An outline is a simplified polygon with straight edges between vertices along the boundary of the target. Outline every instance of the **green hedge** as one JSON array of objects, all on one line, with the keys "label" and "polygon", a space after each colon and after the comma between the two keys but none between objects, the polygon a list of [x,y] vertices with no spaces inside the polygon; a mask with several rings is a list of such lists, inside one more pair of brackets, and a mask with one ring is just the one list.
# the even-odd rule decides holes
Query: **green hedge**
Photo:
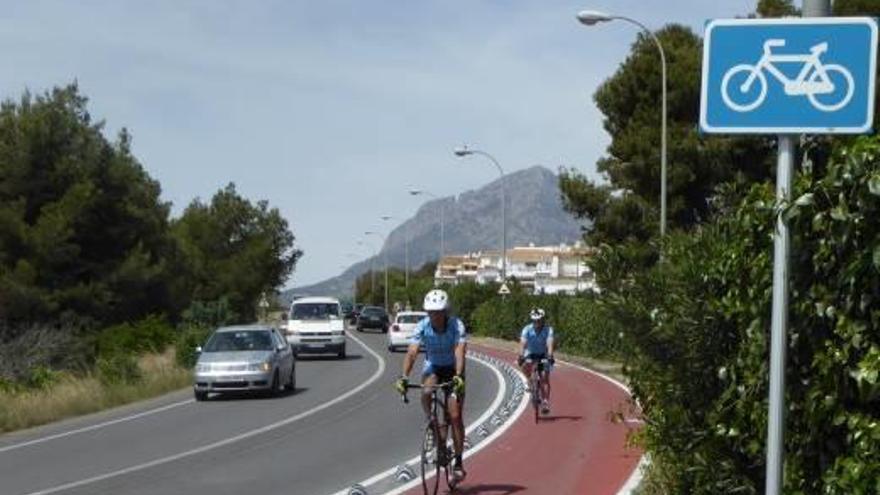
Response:
[{"label": "green hedge", "polygon": [[528,314],[532,307],[542,307],[547,313],[547,321],[554,329],[557,350],[588,357],[617,359],[620,355],[621,347],[621,328],[614,320],[608,317],[608,311],[599,300],[591,296],[542,295],[528,295],[519,293],[502,299],[497,296],[481,303],[472,314],[470,331],[477,335],[495,337],[510,340],[518,340],[523,327],[529,323]]},{"label": "green hedge", "polygon": [[640,436],[653,461],[644,486],[645,493],[756,494],[764,491],[772,266],[772,239],[777,213],[789,218],[791,235],[790,300],[786,378],[785,494],[880,494],[880,221],[880,138],[863,137],[836,151],[831,162],[817,169],[807,161],[798,171],[792,204],[776,205],[771,185],[756,185],[744,193],[730,189],[719,194],[717,219],[692,233],[670,233],[663,244],[664,260],[646,271],[617,268],[627,263],[627,246],[605,248],[596,263],[597,274],[616,274],[604,284],[603,304],[624,330],[625,370],[647,420]]}]

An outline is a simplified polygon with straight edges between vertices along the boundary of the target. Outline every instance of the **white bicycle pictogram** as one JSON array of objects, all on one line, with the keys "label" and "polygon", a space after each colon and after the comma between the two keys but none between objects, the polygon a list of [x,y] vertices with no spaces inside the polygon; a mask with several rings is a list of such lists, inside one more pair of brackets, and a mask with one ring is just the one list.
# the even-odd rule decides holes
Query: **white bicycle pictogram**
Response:
[{"label": "white bicycle pictogram", "polygon": [[[826,112],[833,112],[845,106],[851,100],[854,90],[854,81],[852,75],[845,67],[835,64],[823,64],[819,57],[828,50],[828,43],[824,42],[811,47],[809,54],[791,54],[783,55],[771,53],[771,49],[785,46],[785,39],[770,39],[764,42],[764,51],[760,60],[755,65],[743,64],[737,65],[728,70],[723,77],[721,85],[721,92],[723,100],[728,107],[737,112],[748,112],[760,106],[766,98],[768,86],[765,71],[776,77],[782,85],[787,96],[805,95],[816,109]],[[791,79],[774,65],[776,63],[803,63],[804,65],[795,79]],[[832,80],[831,74],[841,75],[846,86],[842,99],[835,96],[836,85]],[[756,82],[759,86],[756,98],[749,93]],[[821,101],[817,95],[832,95],[831,101]],[[738,103],[730,96],[739,97],[744,103]],[[731,95],[729,91],[731,87],[738,93]],[[744,75],[746,80],[738,82]]]}]

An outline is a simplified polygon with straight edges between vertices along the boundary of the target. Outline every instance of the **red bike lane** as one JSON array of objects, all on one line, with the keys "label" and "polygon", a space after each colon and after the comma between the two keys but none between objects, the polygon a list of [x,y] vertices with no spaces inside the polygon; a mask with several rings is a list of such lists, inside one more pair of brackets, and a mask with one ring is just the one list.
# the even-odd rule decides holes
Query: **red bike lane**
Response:
[{"label": "red bike lane", "polygon": [[[612,420],[618,412],[626,414],[629,410],[628,395],[621,387],[595,374],[573,366],[557,362],[552,375],[552,411],[536,424],[531,404],[498,439],[465,460],[467,478],[453,493],[468,495],[546,494],[559,495],[615,495],[625,485],[641,459],[642,450],[625,445],[628,432],[638,427],[638,421],[631,419]],[[480,352],[511,361],[515,359],[515,354],[479,346]],[[419,494],[423,489],[419,486],[406,493]]]}]

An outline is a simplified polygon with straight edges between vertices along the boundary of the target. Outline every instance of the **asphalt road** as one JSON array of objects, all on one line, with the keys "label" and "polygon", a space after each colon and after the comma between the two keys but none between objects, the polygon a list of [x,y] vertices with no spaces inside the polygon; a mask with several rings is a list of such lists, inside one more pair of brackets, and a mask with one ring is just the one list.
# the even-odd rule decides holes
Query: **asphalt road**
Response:
[{"label": "asphalt road", "polygon": [[[297,365],[297,390],[278,398],[237,397],[198,403],[191,400],[191,391],[176,392],[152,401],[0,437],[0,491],[3,495],[45,493],[84,494],[239,494],[243,493],[323,495],[334,492],[417,455],[423,416],[414,400],[405,407],[390,386],[401,370],[402,353],[390,354],[385,349],[385,335],[352,333],[381,357],[382,361],[351,340],[348,359],[302,358]],[[475,420],[493,400],[499,386],[493,373],[482,364],[468,362],[468,396],[465,421]]]}]

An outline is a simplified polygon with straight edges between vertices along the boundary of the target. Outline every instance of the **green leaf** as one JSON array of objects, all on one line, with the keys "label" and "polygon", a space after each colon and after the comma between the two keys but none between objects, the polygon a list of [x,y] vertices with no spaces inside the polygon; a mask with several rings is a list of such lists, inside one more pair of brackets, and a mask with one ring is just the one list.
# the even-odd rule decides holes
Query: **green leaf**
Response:
[{"label": "green leaf", "polygon": [[880,173],[875,173],[869,178],[868,182],[868,186],[870,193],[876,195],[880,196]]}]

